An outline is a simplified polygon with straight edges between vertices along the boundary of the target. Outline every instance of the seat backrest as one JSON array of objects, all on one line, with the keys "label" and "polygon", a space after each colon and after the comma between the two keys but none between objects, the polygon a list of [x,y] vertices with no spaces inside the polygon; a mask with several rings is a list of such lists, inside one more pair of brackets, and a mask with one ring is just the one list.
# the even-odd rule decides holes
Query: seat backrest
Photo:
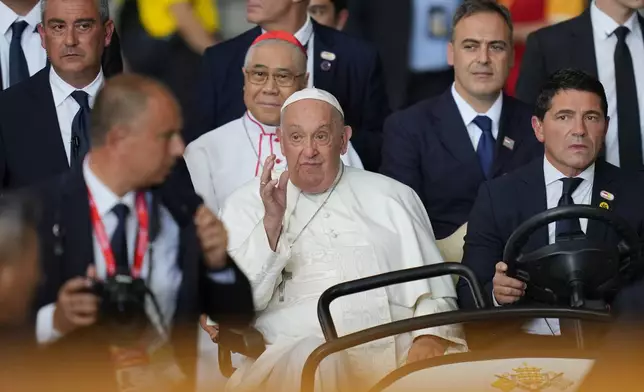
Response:
[{"label": "seat backrest", "polygon": [[[463,254],[464,237],[467,231],[467,221],[451,235],[441,240],[436,241],[437,246],[444,260],[452,262],[461,262]],[[458,280],[458,276],[453,276],[455,284]]]}]

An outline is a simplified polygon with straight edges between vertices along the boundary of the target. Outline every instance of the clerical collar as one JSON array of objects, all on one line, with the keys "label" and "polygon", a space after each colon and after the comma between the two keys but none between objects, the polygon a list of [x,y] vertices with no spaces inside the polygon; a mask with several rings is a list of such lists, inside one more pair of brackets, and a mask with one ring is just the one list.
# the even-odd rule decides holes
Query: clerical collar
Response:
[{"label": "clerical collar", "polygon": [[244,114],[242,121],[246,124],[247,129],[251,130],[251,129],[259,133],[268,134],[275,134],[276,132],[277,126],[266,125],[258,120],[256,118],[248,109],[245,116]]}]

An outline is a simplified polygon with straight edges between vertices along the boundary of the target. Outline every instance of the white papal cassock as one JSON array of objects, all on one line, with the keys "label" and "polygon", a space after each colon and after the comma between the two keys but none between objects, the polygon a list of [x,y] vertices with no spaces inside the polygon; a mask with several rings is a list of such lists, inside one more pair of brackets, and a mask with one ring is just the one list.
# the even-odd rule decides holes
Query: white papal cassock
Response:
[{"label": "white papal cassock", "polygon": [[[324,340],[316,312],[318,298],[324,290],[337,283],[400,269],[416,267],[443,261],[434,241],[433,230],[420,199],[412,189],[394,180],[375,173],[344,166],[334,186],[324,194],[303,194],[290,181],[287,187],[287,204],[282,233],[275,253],[270,249],[262,221],[264,210],[259,194],[259,178],[246,184],[231,194],[222,211],[222,219],[229,233],[229,251],[251,282],[258,315],[255,325],[264,336],[268,346],[266,352],[255,361],[246,359],[226,385],[228,391],[295,391],[299,388],[301,372],[305,359]],[[340,336],[370,327],[406,318],[457,309],[455,290],[451,276],[437,278],[398,285],[341,298],[332,303],[331,312]],[[466,345],[460,326],[442,326],[385,339],[354,349],[323,361],[317,383],[324,390],[334,390],[349,372],[370,384],[403,363],[414,337],[425,334],[437,335],[456,344],[450,350],[465,351]],[[351,389],[355,390],[356,382],[351,382]]]},{"label": "white papal cassock", "polygon": [[[286,167],[286,161],[281,151],[279,140],[276,134],[276,127],[265,125],[256,120],[248,110],[243,116],[203,135],[189,144],[185,150],[184,156],[196,193],[202,197],[207,207],[213,211],[218,212],[223,205],[224,200],[236,189],[253,178],[261,175],[264,161],[272,154],[276,154],[276,162],[273,175],[275,179]],[[350,143],[348,150],[342,157],[344,163],[354,167],[363,168],[362,162]]]}]

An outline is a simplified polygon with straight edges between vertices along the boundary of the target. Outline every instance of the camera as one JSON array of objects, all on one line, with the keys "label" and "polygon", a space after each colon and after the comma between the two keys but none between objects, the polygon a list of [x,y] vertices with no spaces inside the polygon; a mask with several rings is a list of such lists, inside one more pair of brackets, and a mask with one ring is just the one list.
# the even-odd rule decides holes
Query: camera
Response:
[{"label": "camera", "polygon": [[98,319],[98,325],[106,330],[112,344],[120,346],[131,346],[139,343],[146,329],[152,325],[145,310],[145,300],[148,289],[143,280],[125,275],[116,275],[103,282],[96,281],[91,289],[92,293],[99,297],[100,301]]}]

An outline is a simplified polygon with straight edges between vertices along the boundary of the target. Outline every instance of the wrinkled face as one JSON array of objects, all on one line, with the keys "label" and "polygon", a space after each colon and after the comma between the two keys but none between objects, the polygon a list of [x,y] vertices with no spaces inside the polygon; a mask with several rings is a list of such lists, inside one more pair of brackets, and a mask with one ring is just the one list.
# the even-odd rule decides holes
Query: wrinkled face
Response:
[{"label": "wrinkled face", "polygon": [[308,9],[309,15],[313,18],[319,23],[326,26],[334,28],[338,27],[337,22],[336,12],[334,4],[329,0],[310,0]]},{"label": "wrinkled face", "polygon": [[600,97],[590,92],[574,90],[561,90],[551,99],[551,108],[546,113],[542,122],[533,116],[532,122],[536,137],[540,142],[544,143],[545,153],[548,159],[558,170],[567,175],[575,175],[584,170],[593,163],[601,150],[608,125],[608,121],[602,108]]},{"label": "wrinkled face", "polygon": [[246,13],[248,22],[255,24],[261,24],[273,22],[278,20],[289,11],[293,3],[301,1],[302,0],[247,0],[247,4]]},{"label": "wrinkled face", "polygon": [[118,155],[129,169],[132,177],[140,188],[152,186],[163,182],[170,172],[177,159],[183,155],[185,145],[181,137],[182,121],[179,107],[175,100],[167,92],[156,89],[148,101],[148,106],[140,116],[130,124],[130,128],[118,143]]},{"label": "wrinkled face", "polygon": [[284,111],[281,126],[278,130],[282,152],[286,158],[291,182],[302,191],[308,193],[318,193],[326,191],[333,184],[341,163],[340,156],[346,153],[351,135],[351,128],[343,125],[339,112],[326,102],[312,99],[303,99],[288,106]]},{"label": "wrinkled face", "polygon": [[456,24],[453,34],[453,41],[448,44],[448,63],[454,67],[455,79],[458,87],[468,95],[477,98],[497,96],[504,86],[513,61],[513,55],[510,31],[504,20],[500,15],[490,12],[482,12],[463,18]]},{"label": "wrinkled face", "polygon": [[644,8],[644,0],[613,0],[615,1],[622,6],[633,10],[637,10],[643,8]]},{"label": "wrinkled face", "polygon": [[43,21],[39,28],[42,41],[42,45],[45,49],[54,69],[61,75],[70,74],[81,74],[86,73],[94,77],[100,68],[101,59],[105,46],[109,45],[114,29],[113,21],[101,22],[96,0],[48,0]]},{"label": "wrinkled face", "polygon": [[0,267],[0,307],[3,313],[0,318],[9,323],[19,325],[26,321],[29,313],[40,275],[39,262],[39,241],[36,233],[33,231],[29,234],[27,243],[17,260],[10,260],[4,263]]},{"label": "wrinkled face", "polygon": [[303,53],[298,53],[296,48],[286,43],[272,42],[253,48],[251,52],[252,56],[249,60],[248,67],[243,69],[245,81],[244,86],[244,101],[246,106],[256,119],[263,124],[275,126],[279,125],[281,107],[287,98],[295,92],[306,87],[308,79],[306,72],[306,61]]}]

